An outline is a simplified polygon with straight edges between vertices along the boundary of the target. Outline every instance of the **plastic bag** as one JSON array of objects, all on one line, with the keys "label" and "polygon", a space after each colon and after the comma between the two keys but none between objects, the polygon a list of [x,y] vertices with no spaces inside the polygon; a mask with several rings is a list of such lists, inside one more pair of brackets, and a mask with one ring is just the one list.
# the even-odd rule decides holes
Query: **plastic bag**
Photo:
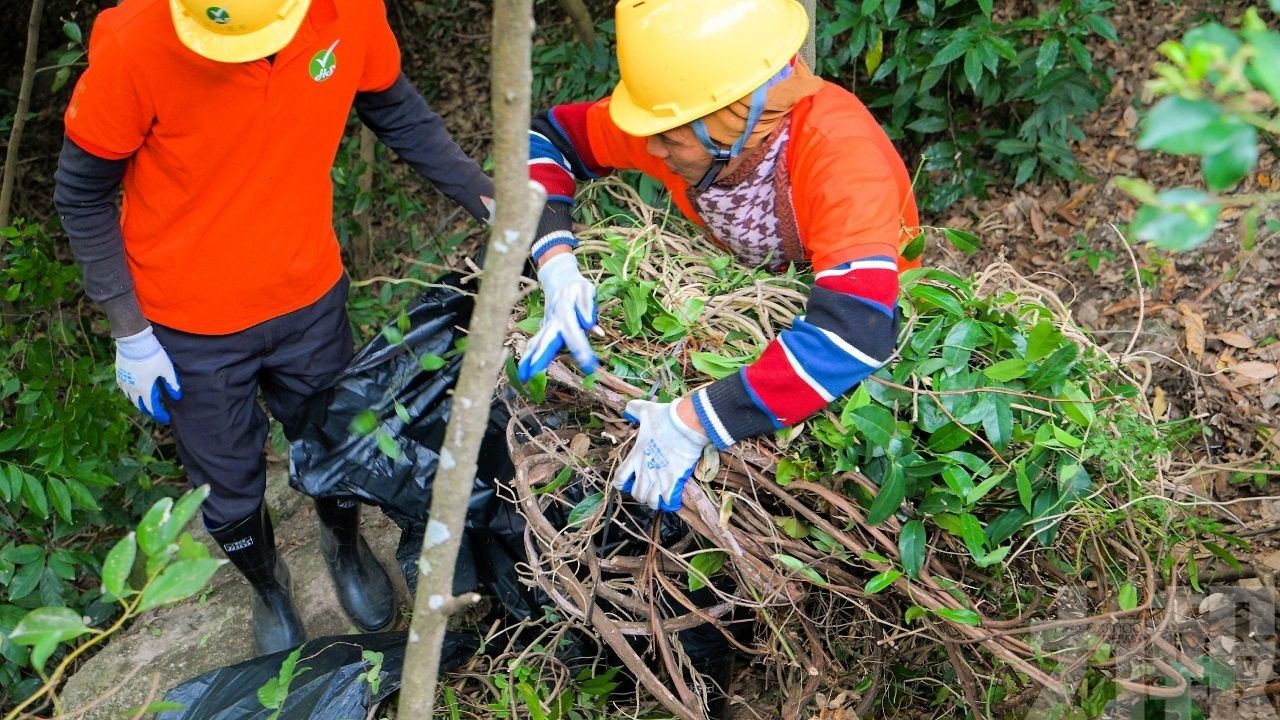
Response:
[{"label": "plastic bag", "polygon": [[[306,401],[298,427],[290,428],[290,484],[310,496],[352,496],[380,507],[403,530],[396,556],[410,588],[416,587],[417,565],[441,446],[450,416],[451,394],[460,373],[463,353],[456,351],[473,310],[473,299],[453,275],[420,295],[404,321],[382,332],[358,352],[344,372],[330,386]],[[464,535],[455,571],[454,594],[475,589],[480,582],[491,588],[508,614],[519,620],[532,616],[541,602],[519,580],[515,565],[523,559],[524,520],[499,492],[515,474],[506,444],[507,410],[502,398],[494,398],[481,446]],[[373,432],[360,432],[356,418],[375,421]]]},{"label": "plastic bag", "polygon": [[[319,638],[305,644],[280,710],[279,718],[309,718],[313,720],[347,720],[366,717],[369,710],[401,687],[406,637],[404,631]],[[258,690],[278,676],[282,663],[291,651],[281,651],[199,675],[169,690],[162,700],[181,705],[183,709],[158,712],[155,720],[265,720],[274,710],[265,708]],[[440,673],[456,669],[472,657],[480,645],[480,638],[473,634],[447,631],[442,646]],[[377,691],[373,693],[373,684],[359,676],[374,667],[362,657],[365,650],[383,653]]]}]

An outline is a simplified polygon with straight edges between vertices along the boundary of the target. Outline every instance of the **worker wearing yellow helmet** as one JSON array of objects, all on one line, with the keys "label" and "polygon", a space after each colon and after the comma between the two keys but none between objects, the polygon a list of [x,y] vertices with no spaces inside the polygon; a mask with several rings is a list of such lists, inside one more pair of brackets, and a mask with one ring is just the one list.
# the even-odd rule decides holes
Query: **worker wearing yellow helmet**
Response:
[{"label": "worker wearing yellow helmet", "polygon": [[[257,648],[262,654],[296,646],[305,640],[264,502],[267,415],[257,402],[258,392],[290,438],[301,429],[302,403],[344,369],[354,352],[345,306],[348,286],[332,221],[331,167],[353,104],[361,120],[415,169],[479,219],[487,218],[493,184],[463,152],[401,71],[400,49],[387,23],[383,0],[126,0],[96,16],[89,46],[89,64],[69,103],[54,199],[84,275],[86,293],[103,307],[117,345],[116,381],[136,409],[161,422],[171,422],[179,457],[191,481],[212,491],[202,507],[206,527],[253,587],[253,627]],[[391,582],[359,533],[359,504],[347,497],[317,499],[322,551],[344,608],[360,629],[377,630],[395,619]],[[123,183],[124,217],[115,201]]]},{"label": "worker wearing yellow helmet", "polygon": [[683,487],[707,444],[724,450],[742,439],[799,423],[857,385],[890,358],[896,339],[895,314],[902,245],[916,233],[917,211],[906,166],[866,107],[850,92],[816,77],[797,54],[807,34],[808,18],[796,0],[627,0],[616,5],[617,49],[621,79],[611,96],[597,101],[556,106],[536,116],[532,125],[530,174],[549,194],[533,248],[547,308],[540,329],[529,343],[518,369],[522,381],[543,370],[564,347],[586,373],[599,366],[587,334],[596,321],[595,287],[578,272],[570,215],[576,183],[623,169],[637,169],[663,182],[678,208],[742,263],[781,270],[793,262],[810,265],[816,277],[805,315],[775,337],[755,363],[671,403],[632,401],[626,413],[640,428],[635,444],[614,474],[614,484],[655,509],[678,510]]}]

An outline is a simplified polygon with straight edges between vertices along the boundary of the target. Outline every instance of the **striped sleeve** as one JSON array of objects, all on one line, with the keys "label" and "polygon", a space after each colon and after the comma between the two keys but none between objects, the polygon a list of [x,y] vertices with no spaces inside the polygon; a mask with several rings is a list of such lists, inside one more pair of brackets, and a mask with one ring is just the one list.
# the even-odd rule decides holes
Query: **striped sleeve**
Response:
[{"label": "striped sleeve", "polygon": [[557,106],[536,116],[531,123],[529,165],[530,179],[543,187],[547,195],[547,205],[540,220],[532,250],[532,256],[535,263],[551,248],[562,245],[576,248],[577,242],[572,233],[570,211],[578,182],[596,178],[609,173],[611,169],[603,167],[597,162],[591,152],[586,129],[587,111],[595,103],[577,103]]},{"label": "striped sleeve", "polygon": [[694,407],[710,438],[722,450],[744,438],[764,434],[803,421],[849,391],[887,361],[893,350],[896,338],[895,310],[899,288],[897,260],[889,256],[872,256],[840,265],[818,273],[804,316],[770,343],[755,363],[694,393]]}]

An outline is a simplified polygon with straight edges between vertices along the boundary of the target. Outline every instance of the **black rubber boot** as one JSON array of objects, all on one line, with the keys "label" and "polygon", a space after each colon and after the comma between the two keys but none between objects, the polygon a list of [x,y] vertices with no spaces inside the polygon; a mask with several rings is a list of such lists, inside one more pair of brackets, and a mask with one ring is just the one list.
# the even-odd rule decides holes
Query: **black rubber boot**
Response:
[{"label": "black rubber boot", "polygon": [[253,631],[258,654],[267,654],[296,647],[306,641],[304,628],[291,602],[290,577],[284,562],[277,557],[273,529],[264,503],[259,510],[242,520],[217,528],[209,529],[210,534],[221,546],[232,564],[246,577],[252,588],[252,613]]},{"label": "black rubber boot", "polygon": [[342,607],[358,628],[365,632],[373,632],[389,626],[394,618],[395,605],[393,588],[388,574],[372,553],[359,530],[359,502],[350,499],[322,498],[315,501],[321,528],[321,551],[336,588]]}]

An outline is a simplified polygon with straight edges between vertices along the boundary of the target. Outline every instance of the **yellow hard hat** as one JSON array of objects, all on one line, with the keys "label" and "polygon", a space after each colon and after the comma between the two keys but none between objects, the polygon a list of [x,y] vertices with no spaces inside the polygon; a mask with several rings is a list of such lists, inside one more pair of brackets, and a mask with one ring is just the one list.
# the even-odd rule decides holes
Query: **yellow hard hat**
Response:
[{"label": "yellow hard hat", "polygon": [[801,48],[808,34],[808,17],[798,0],[623,0],[616,5],[617,48],[621,79],[610,100],[610,116],[620,129],[633,136],[651,136],[704,117],[752,93],[785,67]]},{"label": "yellow hard hat", "polygon": [[307,14],[310,0],[169,0],[172,17],[177,35],[184,45],[201,56],[220,62],[236,63],[258,60],[280,51],[289,43]]}]

